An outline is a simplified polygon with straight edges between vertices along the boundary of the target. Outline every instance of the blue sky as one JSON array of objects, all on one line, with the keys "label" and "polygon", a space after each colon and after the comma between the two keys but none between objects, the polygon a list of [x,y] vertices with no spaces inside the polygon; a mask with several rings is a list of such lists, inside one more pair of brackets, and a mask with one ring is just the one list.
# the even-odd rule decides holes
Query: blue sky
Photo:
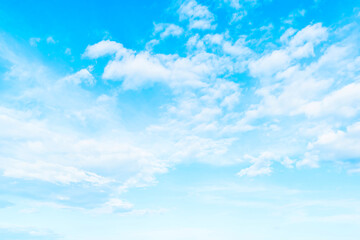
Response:
[{"label": "blue sky", "polygon": [[269,0],[103,1],[0,1],[0,238],[6,240],[20,239],[109,240],[168,240],[240,240],[304,240],[357,240],[360,233],[360,5],[358,1],[305,0],[301,1]]}]

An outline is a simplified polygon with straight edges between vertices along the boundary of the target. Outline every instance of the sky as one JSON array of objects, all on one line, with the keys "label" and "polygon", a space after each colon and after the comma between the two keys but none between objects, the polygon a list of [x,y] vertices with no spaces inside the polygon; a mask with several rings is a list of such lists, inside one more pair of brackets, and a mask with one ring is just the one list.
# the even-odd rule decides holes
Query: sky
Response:
[{"label": "sky", "polygon": [[360,235],[360,1],[304,0],[299,1],[277,0],[134,0],[130,1],[0,0],[0,238],[4,240],[169,240],[357,240]]}]

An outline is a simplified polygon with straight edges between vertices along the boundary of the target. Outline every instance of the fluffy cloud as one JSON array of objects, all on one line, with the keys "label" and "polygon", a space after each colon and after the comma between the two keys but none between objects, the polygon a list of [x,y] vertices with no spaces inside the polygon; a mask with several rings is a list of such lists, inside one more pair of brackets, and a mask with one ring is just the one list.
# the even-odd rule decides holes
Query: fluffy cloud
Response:
[{"label": "fluffy cloud", "polygon": [[[318,22],[300,30],[288,29],[280,38],[281,46],[258,55],[251,48],[251,42],[246,35],[233,40],[228,32],[211,34],[187,34],[187,52],[183,55],[154,53],[148,50],[135,50],[126,48],[120,43],[107,39],[86,47],[83,58],[95,59],[106,56],[110,56],[102,75],[103,80],[122,81],[122,90],[134,90],[160,83],[168,86],[173,101],[162,104],[160,118],[141,133],[124,131],[116,116],[116,97],[108,93],[99,95],[82,89],[81,82],[92,86],[95,82],[91,67],[67,76],[57,76],[39,71],[35,77],[31,70],[19,67],[27,64],[17,64],[4,75],[9,79],[33,79],[37,87],[18,94],[26,101],[37,101],[39,108],[27,112],[6,107],[1,108],[1,137],[9,139],[17,138],[17,142],[9,142],[2,147],[4,159],[17,159],[4,170],[4,175],[60,183],[86,182],[96,184],[107,184],[112,179],[119,184],[118,191],[122,192],[132,187],[144,186],[156,182],[155,174],[164,173],[174,164],[190,160],[219,165],[240,163],[236,156],[242,156],[251,166],[238,172],[238,176],[253,176],[271,173],[274,161],[292,168],[297,159],[296,167],[306,166],[317,167],[323,158],[322,152],[326,144],[319,140],[301,139],[302,143],[312,141],[312,149],[297,148],[285,153],[275,152],[277,136],[283,118],[304,117],[295,124],[307,125],[311,119],[335,115],[350,118],[358,115],[358,85],[350,80],[359,69],[358,59],[354,58],[345,42],[327,45],[318,54],[315,48],[328,39],[329,30]],[[189,20],[189,29],[214,29],[214,16],[207,8],[194,1],[184,1],[179,10],[180,18]],[[248,140],[256,142],[259,137],[251,137],[265,130],[266,149],[275,149],[272,153],[259,149],[254,150],[251,156],[236,148]],[[155,33],[162,38],[181,35],[184,31],[177,24],[155,24]],[[254,81],[259,80],[254,88],[243,87],[242,79],[237,75],[247,73]],[[300,134],[289,127],[283,135]],[[36,115],[36,110],[47,116],[48,122]],[[74,126],[81,126],[85,132],[77,131]],[[54,79],[52,83],[47,82],[48,74]],[[341,76],[348,81],[336,82]],[[96,137],[88,132],[99,131]],[[311,136],[322,140],[321,134]],[[39,86],[38,78],[45,82]],[[341,71],[336,65],[344,66]],[[58,99],[53,96],[65,96]],[[304,156],[295,158],[291,155]],[[34,174],[26,175],[28,171]]]},{"label": "fluffy cloud", "polygon": [[[328,30],[319,23],[308,26],[297,32],[293,29],[287,30],[280,39],[283,46],[256,59],[243,36],[234,42],[225,34],[208,34],[202,37],[198,34],[193,35],[187,42],[190,55],[185,56],[154,54],[144,51],[138,53],[128,49],[120,50],[128,53],[119,58],[115,57],[109,62],[104,71],[103,78],[114,80],[122,80],[124,89],[135,89],[148,84],[159,82],[169,85],[174,91],[178,91],[179,87],[189,86],[194,97],[190,98],[179,98],[178,104],[168,108],[171,118],[166,120],[172,123],[164,126],[152,126],[151,129],[164,129],[175,132],[183,137],[183,146],[193,146],[191,132],[200,133],[209,133],[217,130],[224,134],[236,131],[244,132],[261,128],[254,126],[252,123],[270,116],[293,116],[305,113],[309,117],[324,116],[331,112],[350,117],[354,116],[358,111],[354,104],[357,100],[356,95],[356,83],[335,90],[331,87],[334,82],[333,78],[328,78],[325,67],[335,63],[335,58],[339,64],[347,66],[348,73],[357,71],[356,60],[351,65],[347,64],[352,57],[346,48],[342,49],[335,44],[329,46],[319,58],[315,58],[308,64],[299,64],[300,59],[315,57],[314,47],[327,40],[329,34]],[[262,85],[254,92],[262,101],[258,104],[254,104],[240,115],[226,113],[239,104],[240,90],[236,84],[225,79],[219,81],[211,78],[225,73],[229,75],[244,71],[247,61],[249,71],[252,76],[260,78]],[[271,161],[256,161],[251,158],[246,158],[249,162],[254,161],[253,166],[243,171],[239,175],[256,175],[256,173],[271,173]],[[312,153],[308,153],[296,163],[298,167],[305,166],[318,167],[320,159]],[[292,167],[294,162],[287,157],[278,157],[277,161],[288,167]],[[229,146],[226,146],[221,154],[226,156]],[[332,71],[336,74],[344,74],[334,67]],[[218,141],[223,143],[227,139],[219,137],[214,143]],[[323,95],[324,100],[313,101]],[[209,139],[200,137],[198,141]],[[174,138],[173,142],[181,142]],[[329,113],[321,112],[327,109]],[[207,149],[199,151],[205,153]],[[233,159],[227,162],[235,162]],[[244,65],[237,66],[240,63]]]},{"label": "fluffy cloud", "polygon": [[[1,160],[5,176],[29,179],[35,179],[57,183],[86,182],[97,184],[103,184],[111,182],[111,181],[94,173],[81,169],[93,169],[95,168],[115,177],[118,181],[123,182],[129,178],[137,174],[147,174],[147,178],[138,179],[139,184],[143,185],[154,180],[152,176],[154,174],[166,171],[166,164],[157,159],[152,153],[138,147],[135,147],[110,135],[105,136],[101,139],[82,138],[79,139],[76,132],[67,130],[67,133],[55,131],[45,123],[35,120],[31,114],[7,109],[2,109],[0,114],[1,130],[0,137],[8,139],[15,138],[17,141],[8,141],[1,146],[0,150],[3,152]],[[122,171],[122,176],[117,175]],[[12,158],[20,160],[11,160]]]},{"label": "fluffy cloud", "polygon": [[112,41],[108,40],[104,40],[94,45],[89,45],[86,49],[83,55],[85,57],[92,59],[94,59],[108,55],[117,54],[118,58],[119,57],[128,53],[126,49],[124,48],[122,44]]},{"label": "fluffy cloud", "polygon": [[[189,167],[199,167],[203,170],[212,169],[210,178],[220,186],[195,197],[221,207],[253,207],[257,211],[265,207],[269,210],[269,219],[264,219],[264,223],[274,219],[273,213],[292,212],[287,216],[293,221],[305,221],[309,205],[309,221],[341,221],[357,220],[359,216],[322,216],[334,202],[324,201],[295,202],[305,193],[298,190],[258,186],[264,179],[250,179],[256,177],[266,177],[276,172],[299,172],[309,168],[319,168],[327,162],[327,166],[339,167],[357,175],[360,171],[360,116],[359,97],[360,87],[359,26],[355,22],[340,29],[337,24],[325,25],[316,22],[302,28],[294,23],[291,28],[265,18],[265,22],[253,21],[250,8],[258,6],[254,0],[222,0],[217,2],[229,4],[231,8],[223,9],[215,3],[209,3],[209,8],[203,5],[206,1],[185,0],[180,2],[176,17],[165,15],[159,18],[177,21],[157,24],[143,36],[130,48],[123,42],[107,40],[89,43],[80,59],[72,52],[71,72],[60,71],[34,58],[17,46],[11,48],[11,41],[0,39],[1,80],[0,99],[0,174],[4,181],[3,187],[9,194],[9,201],[15,204],[2,210],[12,216],[9,224],[21,224],[16,220],[36,216],[39,225],[48,226],[47,213],[68,217],[76,224],[80,218],[94,215],[100,221],[124,220],[122,216],[164,212],[164,210],[136,209],[134,204],[124,199],[144,204],[141,199],[148,191],[127,192],[134,188],[144,188],[156,184],[159,176],[178,167],[175,178]],[[127,232],[129,239],[141,238],[146,235],[167,238],[171,235],[181,238],[224,238],[221,233],[198,230],[190,232],[180,228],[175,231],[159,231],[154,234]],[[222,181],[239,176],[238,182],[254,182],[253,186],[242,188]],[[62,54],[67,46],[56,44],[58,52]],[[219,16],[219,23],[215,21],[217,17],[209,11],[211,5]],[[91,232],[92,238],[101,238],[103,231],[96,231],[97,235]],[[352,202],[346,211],[353,211],[358,202]],[[156,191],[167,191],[169,187],[162,184]],[[320,174],[334,174],[327,170],[316,170]],[[41,40],[34,38],[29,43],[35,46]],[[350,202],[342,201],[335,206],[348,206]],[[162,203],[145,201],[153,207]],[[68,238],[79,234],[75,228]],[[234,23],[246,16],[246,22]],[[175,192],[184,192],[184,184]],[[60,233],[64,226],[55,226]],[[227,239],[237,235],[229,232]],[[30,51],[44,51],[30,47]],[[223,173],[233,174],[224,178]],[[319,213],[319,219],[312,218]],[[321,204],[324,208],[316,211]]]},{"label": "fluffy cloud", "polygon": [[180,20],[189,20],[189,29],[199,29],[204,30],[209,29],[213,29],[217,26],[213,24],[214,19],[215,21],[214,15],[209,11],[207,7],[199,4],[194,0],[187,0],[180,6],[179,11]]},{"label": "fluffy cloud", "polygon": [[[65,76],[59,76],[46,66],[34,60],[29,61],[23,56],[19,56],[11,51],[11,46],[7,46],[1,57],[10,62],[11,66],[4,76],[12,81],[15,91],[5,99],[0,106],[0,145],[2,172],[3,176],[33,180],[38,180],[60,184],[83,183],[105,186],[114,183],[121,187],[129,178],[134,182],[131,187],[143,186],[147,184],[152,184],[155,180],[154,175],[167,171],[167,162],[161,160],[147,147],[142,147],[140,142],[133,142],[133,136],[124,130],[119,123],[116,109],[114,107],[112,97],[90,93],[82,88],[79,83],[83,82],[91,84],[95,81],[90,72],[91,68],[81,70],[72,75]],[[109,46],[105,40],[105,44],[92,48],[88,48],[89,56],[100,56],[104,54],[115,53],[110,47],[104,50],[103,46]],[[33,104],[25,109],[17,108],[25,102]],[[14,71],[17,69],[24,69],[21,71]],[[113,46],[119,45],[109,43]]]},{"label": "fluffy cloud", "polygon": [[[102,41],[93,45],[88,46],[83,56],[90,58],[98,58],[107,55],[113,55],[113,59],[109,61],[104,70],[102,77],[107,80],[122,80],[124,89],[136,89],[143,86],[148,86],[154,83],[164,83],[172,88],[183,87],[201,88],[205,87],[217,77],[225,73],[233,73],[245,71],[246,61],[242,61],[250,56],[252,52],[246,45],[244,38],[242,37],[233,42],[229,39],[227,39],[221,34],[214,35],[208,34],[202,38],[197,34],[188,39],[187,45],[190,52],[186,57],[181,57],[176,54],[155,54],[150,51],[143,51],[137,52],[130,49],[124,48],[122,44],[111,41]],[[221,53],[214,53],[206,50],[211,48],[216,45],[219,45]]]},{"label": "fluffy cloud", "polygon": [[231,7],[232,7],[238,10],[239,9],[243,6],[240,4],[240,0],[224,0],[225,3],[229,3]]},{"label": "fluffy cloud", "polygon": [[241,170],[238,174],[240,176],[248,176],[252,177],[260,175],[269,175],[272,171],[271,166],[271,162],[279,158],[272,152],[265,152],[261,154],[260,153],[259,157],[253,157],[249,155],[245,155],[243,159],[248,160],[253,164],[249,167]]},{"label": "fluffy cloud", "polygon": [[178,25],[172,24],[161,23],[159,24],[155,24],[155,27],[154,34],[158,34],[159,33],[161,38],[163,39],[169,36],[178,36],[182,34],[184,30],[180,27]]},{"label": "fluffy cloud", "polygon": [[314,152],[319,154],[324,159],[337,161],[339,159],[350,160],[360,162],[360,150],[358,146],[360,146],[360,122],[356,122],[348,126],[347,126],[345,130],[332,130],[324,133],[318,136],[317,140],[309,144],[308,148]]},{"label": "fluffy cloud", "polygon": [[219,59],[214,55],[206,53],[200,53],[194,56],[183,58],[176,55],[165,55],[159,54],[153,55],[145,51],[137,54],[133,54],[126,56],[119,60],[113,60],[108,63],[104,70],[103,77],[104,79],[113,80],[122,80],[124,89],[135,89],[140,86],[158,82],[164,83],[172,87],[179,87],[184,86],[195,87],[202,87],[206,86],[206,82],[211,81],[211,76],[216,68],[219,68],[215,71],[221,72],[226,67],[225,63],[226,59]]},{"label": "fluffy cloud", "polygon": [[359,103],[360,101],[360,83],[352,83],[332,92],[325,96],[322,100],[310,102],[300,108],[299,113],[303,112],[310,117],[320,117],[330,115],[336,115],[340,117],[350,118],[356,116],[360,109]]},{"label": "fluffy cloud", "polygon": [[[88,85],[94,85],[95,83],[95,79],[88,69],[83,69],[75,73],[64,78],[64,81],[73,82],[71,83],[77,84],[84,83]],[[90,69],[91,71],[91,68]]]},{"label": "fluffy cloud", "polygon": [[271,75],[280,71],[281,70],[286,69],[289,65],[291,61],[291,58],[285,50],[276,50],[269,54],[264,56],[258,60],[250,63],[249,67],[250,71],[253,76],[262,76]]},{"label": "fluffy cloud", "polygon": [[224,2],[229,4],[230,6],[231,7],[237,10],[242,9],[240,8],[244,8],[245,5],[252,5],[252,6],[256,4],[257,2],[257,0],[223,0]]},{"label": "fluffy cloud", "polygon": [[50,36],[46,38],[46,42],[49,44],[55,44],[56,42],[52,36]]},{"label": "fluffy cloud", "polygon": [[[251,74],[260,78],[263,87],[257,89],[256,94],[261,97],[261,102],[245,112],[242,124],[248,124],[254,120],[268,116],[282,115],[293,116],[305,113],[309,117],[323,117],[327,115],[335,115],[345,117],[352,117],[357,113],[358,109],[355,105],[357,98],[356,93],[357,83],[351,83],[358,71],[357,55],[349,49],[354,49],[352,43],[346,39],[339,43],[335,43],[326,48],[322,55],[312,61],[308,64],[302,64],[298,63],[299,57],[309,56],[313,55],[313,46],[323,41],[327,38],[328,32],[319,24],[315,24],[307,27],[300,31],[287,41],[289,42],[284,49],[275,50],[255,61],[250,61],[249,68]],[[297,55],[300,49],[309,44],[311,42],[311,51],[305,50],[306,54]],[[297,56],[289,54],[295,52]]]},{"label": "fluffy cloud", "polygon": [[[318,24],[310,25],[301,30],[294,35],[285,47],[279,50],[275,50],[263,56],[259,59],[255,61],[250,62],[249,67],[250,73],[255,77],[271,77],[272,75],[288,68],[295,60],[308,57],[314,55],[314,47],[323,41],[327,40],[328,34],[327,29],[323,27],[321,23],[316,23]],[[292,29],[284,33],[284,34],[281,38],[282,41],[292,34]]]}]

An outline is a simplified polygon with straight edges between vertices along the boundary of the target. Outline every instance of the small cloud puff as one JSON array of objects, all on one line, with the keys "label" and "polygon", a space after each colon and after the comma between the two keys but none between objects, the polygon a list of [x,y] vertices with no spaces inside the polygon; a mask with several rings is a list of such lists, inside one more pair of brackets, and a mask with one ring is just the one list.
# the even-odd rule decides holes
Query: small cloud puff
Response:
[{"label": "small cloud puff", "polygon": [[75,84],[79,84],[84,83],[91,86],[95,84],[95,79],[91,73],[89,72],[92,70],[92,66],[91,66],[87,69],[82,69],[74,74],[68,76],[64,78],[65,81],[74,83]]},{"label": "small cloud puff", "polygon": [[56,42],[52,36],[49,36],[46,40],[47,43],[50,44],[55,44]]},{"label": "small cloud puff", "polygon": [[123,47],[123,45],[114,41],[106,40],[104,40],[100,42],[93,45],[89,45],[86,49],[83,55],[83,57],[94,59],[108,55],[112,55],[116,54],[118,56],[124,55],[128,53],[128,50]]},{"label": "small cloud puff", "polygon": [[38,46],[37,45],[41,40],[41,38],[33,37],[34,38],[30,38],[29,41],[30,45],[34,47]]},{"label": "small cloud puff", "polygon": [[67,55],[71,55],[71,49],[70,48],[66,48],[65,51],[66,56]]},{"label": "small cloud puff", "polygon": [[155,26],[154,34],[160,33],[161,40],[169,36],[179,36],[183,33],[183,29],[180,27],[174,24],[162,23],[158,23],[160,24],[154,24]]},{"label": "small cloud puff", "polygon": [[178,12],[179,12],[180,21],[181,20],[189,20],[189,29],[201,29],[199,30],[215,29],[216,25],[212,25],[215,19],[214,15],[208,10],[208,7],[199,4],[194,0],[188,0],[190,1],[185,1],[180,7]]}]

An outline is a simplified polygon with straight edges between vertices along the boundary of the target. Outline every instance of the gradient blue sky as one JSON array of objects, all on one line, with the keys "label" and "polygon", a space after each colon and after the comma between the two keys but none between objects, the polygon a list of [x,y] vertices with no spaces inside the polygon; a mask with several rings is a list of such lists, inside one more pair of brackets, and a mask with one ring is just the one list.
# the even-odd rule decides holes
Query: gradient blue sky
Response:
[{"label": "gradient blue sky", "polygon": [[90,1],[51,0],[47,1],[14,0],[10,1],[0,0],[0,240],[56,239],[73,240],[225,240],[358,240],[360,232],[360,2],[355,0],[314,0],[292,1],[284,0]]}]

